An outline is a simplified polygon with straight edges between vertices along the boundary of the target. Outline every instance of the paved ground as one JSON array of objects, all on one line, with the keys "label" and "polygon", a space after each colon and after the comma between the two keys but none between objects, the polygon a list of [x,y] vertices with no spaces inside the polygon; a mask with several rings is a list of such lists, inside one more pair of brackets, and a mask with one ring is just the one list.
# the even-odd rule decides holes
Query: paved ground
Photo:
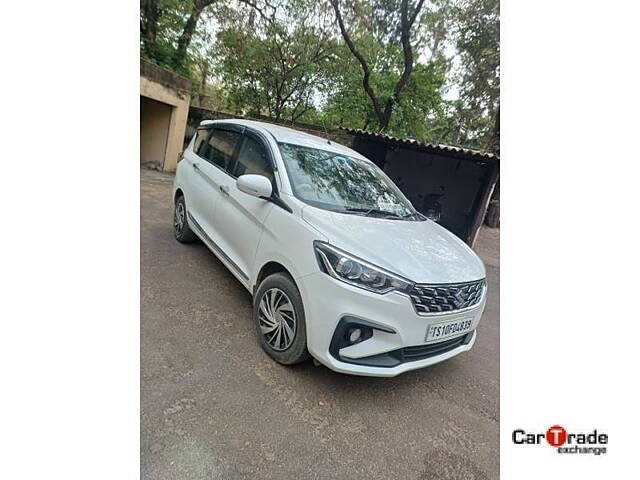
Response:
[{"label": "paved ground", "polygon": [[389,379],[344,376],[310,363],[289,369],[272,362],[259,347],[251,321],[251,296],[202,244],[182,245],[173,240],[171,225],[171,176],[143,169],[141,177],[141,470],[143,479],[393,479],[498,479],[499,463],[499,239],[497,230],[482,230],[477,249],[487,265],[490,294],[474,349],[442,364]]}]

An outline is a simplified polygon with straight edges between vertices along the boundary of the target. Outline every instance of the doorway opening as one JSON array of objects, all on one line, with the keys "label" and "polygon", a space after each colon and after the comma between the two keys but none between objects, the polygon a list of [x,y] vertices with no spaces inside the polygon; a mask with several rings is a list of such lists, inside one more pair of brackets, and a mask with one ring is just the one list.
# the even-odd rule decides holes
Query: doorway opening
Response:
[{"label": "doorway opening", "polygon": [[140,98],[140,161],[142,165],[160,170],[164,169],[164,164],[173,106],[142,96]]}]

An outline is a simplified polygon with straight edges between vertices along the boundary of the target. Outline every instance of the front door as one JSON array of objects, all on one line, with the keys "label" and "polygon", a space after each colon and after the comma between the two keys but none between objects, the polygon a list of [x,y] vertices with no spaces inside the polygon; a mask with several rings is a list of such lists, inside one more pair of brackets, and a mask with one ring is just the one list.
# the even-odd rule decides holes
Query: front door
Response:
[{"label": "front door", "polygon": [[[263,230],[263,226],[268,215],[272,208],[276,208],[272,202],[246,194],[238,189],[234,179],[229,178],[224,184],[228,193],[222,195],[217,208],[216,219],[218,223],[220,245],[236,265],[248,276],[253,271],[256,252]],[[244,174],[257,174],[265,176],[270,180],[275,191],[277,187],[274,177],[273,161],[270,151],[261,138],[249,131],[245,131],[245,135],[232,169],[233,177],[237,178]]]}]

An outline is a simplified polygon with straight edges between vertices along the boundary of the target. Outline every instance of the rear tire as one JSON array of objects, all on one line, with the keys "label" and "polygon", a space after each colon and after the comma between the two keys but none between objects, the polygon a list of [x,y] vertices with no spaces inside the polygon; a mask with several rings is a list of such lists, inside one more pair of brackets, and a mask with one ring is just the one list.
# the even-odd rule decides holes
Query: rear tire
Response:
[{"label": "rear tire", "polygon": [[307,347],[305,315],[301,296],[295,284],[289,275],[282,273],[275,273],[264,279],[258,288],[254,297],[254,320],[262,348],[272,359],[284,365],[293,365],[306,361],[310,356]]},{"label": "rear tire", "polygon": [[185,200],[183,195],[180,195],[176,200],[174,206],[173,224],[174,228],[174,235],[177,240],[182,243],[189,243],[194,242],[197,238],[189,226],[187,218],[187,212]]}]

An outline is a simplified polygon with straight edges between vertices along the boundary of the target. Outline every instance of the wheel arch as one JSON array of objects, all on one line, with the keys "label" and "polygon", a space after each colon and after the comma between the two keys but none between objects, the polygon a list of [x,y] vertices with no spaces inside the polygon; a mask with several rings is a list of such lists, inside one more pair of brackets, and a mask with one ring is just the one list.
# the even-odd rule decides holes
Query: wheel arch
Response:
[{"label": "wheel arch", "polygon": [[180,196],[185,196],[181,188],[179,187],[175,189],[173,200],[174,204]]},{"label": "wheel arch", "polygon": [[266,278],[271,275],[275,273],[284,273],[288,275],[296,286],[297,286],[293,275],[289,269],[281,263],[274,260],[272,260],[267,262],[262,266],[257,275],[252,290],[252,294],[256,295],[255,294],[258,287],[262,282]]}]

